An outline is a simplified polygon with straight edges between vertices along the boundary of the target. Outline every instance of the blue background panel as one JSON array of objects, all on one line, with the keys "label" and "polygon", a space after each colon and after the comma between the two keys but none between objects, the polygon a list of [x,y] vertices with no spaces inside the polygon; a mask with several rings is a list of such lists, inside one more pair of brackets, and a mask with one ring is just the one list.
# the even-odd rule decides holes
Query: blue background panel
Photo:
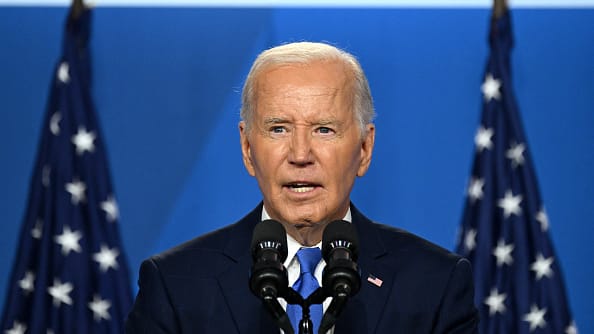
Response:
[{"label": "blue background panel", "polygon": [[[94,79],[93,93],[108,150],[115,189],[121,212],[121,230],[135,286],[138,267],[143,258],[190,238],[238,220],[259,202],[261,197],[255,181],[245,171],[241,162],[238,129],[241,84],[254,58],[261,50],[283,42],[309,40],[330,42],[357,55],[368,75],[378,114],[376,147],[370,173],[356,181],[353,202],[373,219],[409,230],[452,250],[455,244],[474,150],[473,140],[480,116],[482,74],[488,51],[487,36],[490,11],[485,9],[252,8],[99,8],[95,9],[92,40]],[[594,9],[520,9],[512,11],[516,44],[513,54],[514,87],[551,225],[551,234],[562,266],[574,315],[581,333],[594,333],[594,286],[593,246],[594,188]],[[66,7],[0,7],[0,112],[6,124],[0,134],[1,157],[0,227],[0,302],[4,297],[24,210],[52,70],[59,54]]]}]

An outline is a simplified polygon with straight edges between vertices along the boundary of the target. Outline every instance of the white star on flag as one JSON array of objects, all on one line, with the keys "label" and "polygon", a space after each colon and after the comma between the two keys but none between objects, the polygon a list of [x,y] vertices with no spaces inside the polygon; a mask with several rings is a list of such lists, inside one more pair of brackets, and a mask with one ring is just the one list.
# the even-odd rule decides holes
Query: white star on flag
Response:
[{"label": "white star on flag", "polygon": [[479,152],[481,152],[485,149],[491,149],[493,145],[491,138],[492,138],[494,134],[493,129],[489,128],[485,128],[481,125],[477,131],[477,132],[474,139],[476,148]]},{"label": "white star on flag", "polygon": [[101,203],[101,209],[106,212],[106,216],[108,221],[110,222],[114,222],[118,219],[119,215],[119,209],[117,205],[117,203],[112,195],[108,196],[107,200]]},{"label": "white star on flag", "polygon": [[27,271],[22,279],[18,281],[20,289],[24,290],[25,294],[28,294],[34,291],[34,284],[35,276],[32,271]]},{"label": "white star on flag", "polygon": [[522,199],[522,195],[513,196],[512,190],[507,190],[503,198],[498,200],[498,206],[504,210],[504,218],[508,218],[511,214],[518,215],[522,212],[520,205]]},{"label": "white star on flag", "polygon": [[474,176],[471,180],[469,187],[468,185],[467,193],[469,197],[473,203],[477,200],[478,200],[482,199],[483,195],[483,193],[484,179],[480,178],[474,178]]},{"label": "white star on flag", "polygon": [[86,190],[86,184],[83,182],[76,179],[69,183],[66,183],[65,187],[66,191],[70,193],[72,197],[71,196],[71,200],[72,204],[76,205],[86,200],[85,192]]},{"label": "white star on flag", "polygon": [[108,311],[111,305],[111,301],[101,299],[101,296],[95,295],[92,301],[88,303],[88,307],[90,308],[93,313],[95,321],[100,321],[101,319],[110,320],[110,315]]},{"label": "white star on flag", "polygon": [[550,277],[553,275],[553,271],[551,270],[551,266],[553,262],[553,257],[546,258],[539,252],[536,256],[536,260],[531,265],[531,270],[535,272],[536,280],[540,280],[544,277]]},{"label": "white star on flag", "polygon": [[505,244],[505,241],[502,239],[500,239],[496,247],[493,252],[493,255],[496,257],[497,261],[497,266],[501,266],[505,264],[510,265],[513,263],[513,259],[511,255],[511,253],[514,249],[514,245],[512,244]]},{"label": "white star on flag", "polygon": [[504,302],[507,295],[504,293],[499,294],[497,288],[493,288],[489,296],[485,299],[484,303],[489,306],[489,314],[492,315],[499,313],[503,314],[506,310]]},{"label": "white star on flag", "polygon": [[62,62],[59,67],[58,70],[57,76],[59,80],[63,83],[68,83],[70,79],[69,72],[69,66],[67,62]]},{"label": "white star on flag", "polygon": [[63,233],[54,237],[55,242],[61,245],[63,254],[68,255],[72,251],[79,253],[81,252],[81,248],[79,244],[79,240],[83,237],[82,236],[81,232],[77,231],[71,231],[69,226],[65,225],[63,229]]},{"label": "white star on flag", "polygon": [[31,236],[35,239],[41,239],[42,235],[43,225],[43,221],[39,219],[38,219],[34,227],[31,231]]},{"label": "white star on flag", "polygon": [[535,218],[540,224],[541,230],[542,232],[546,232],[548,230],[549,224],[548,216],[543,206],[541,209],[537,213],[535,217]]},{"label": "white star on flag", "polygon": [[476,246],[476,239],[477,231],[474,229],[469,229],[466,234],[464,238],[464,244],[467,250],[470,251],[474,250]]},{"label": "white star on flag", "polygon": [[76,151],[78,155],[82,155],[86,151],[93,152],[95,148],[93,143],[96,137],[96,135],[93,131],[87,132],[86,128],[82,126],[78,128],[78,132],[71,138],[72,142],[76,147]]},{"label": "white star on flag", "polygon": [[525,145],[521,143],[519,144],[512,144],[512,145],[509,150],[506,151],[506,157],[512,161],[512,167],[516,168],[518,166],[523,164],[524,162],[524,158],[523,153],[525,150]]},{"label": "white star on flag", "polygon": [[534,331],[537,328],[544,328],[546,325],[546,321],[544,320],[544,316],[546,313],[546,308],[540,309],[535,305],[532,305],[531,308],[530,312],[526,314],[523,318],[524,321],[529,322],[530,326],[530,332]]},{"label": "white star on flag", "polygon": [[13,326],[12,328],[5,331],[5,334],[23,334],[26,332],[27,328],[28,327],[24,324],[17,321],[15,321],[13,322]]},{"label": "white star on flag", "polygon": [[52,134],[56,136],[59,135],[60,131],[60,129],[59,122],[60,122],[62,118],[60,112],[59,113],[58,111],[53,114],[52,115],[50,119],[50,130]]},{"label": "white star on flag", "polygon": [[485,80],[481,86],[481,90],[485,99],[488,103],[492,99],[499,100],[501,96],[500,93],[501,82],[493,77],[491,74],[487,74]]},{"label": "white star on flag", "polygon": [[48,288],[48,293],[52,296],[54,305],[57,307],[62,303],[64,303],[68,305],[72,305],[72,300],[69,294],[73,289],[73,285],[67,282],[63,283],[58,279],[54,279],[54,285]]},{"label": "white star on flag", "polygon": [[578,334],[578,331],[576,325],[574,321],[572,321],[570,325],[565,329],[565,334]]},{"label": "white star on flag", "polygon": [[100,252],[93,254],[93,259],[99,263],[102,272],[106,272],[109,268],[118,269],[118,264],[115,258],[119,255],[119,251],[115,248],[111,249],[105,245],[101,245]]}]

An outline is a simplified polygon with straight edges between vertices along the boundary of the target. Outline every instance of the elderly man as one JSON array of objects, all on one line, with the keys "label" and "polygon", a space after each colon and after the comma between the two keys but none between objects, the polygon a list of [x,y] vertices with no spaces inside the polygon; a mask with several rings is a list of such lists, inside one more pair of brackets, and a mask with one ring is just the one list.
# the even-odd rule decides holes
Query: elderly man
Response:
[{"label": "elderly man", "polygon": [[[363,279],[360,290],[347,304],[332,331],[337,334],[352,333],[477,333],[478,316],[474,306],[470,264],[466,260],[405,231],[372,222],[350,203],[350,194],[356,177],[364,175],[369,168],[374,144],[375,133],[373,104],[367,80],[358,62],[352,55],[327,44],[302,42],[284,45],[267,50],[258,56],[249,73],[243,89],[240,132],[243,161],[249,174],[256,178],[264,201],[245,217],[236,223],[190,241],[147,260],[141,266],[139,283],[140,289],[126,326],[128,333],[281,333],[258,298],[251,294],[247,282],[251,264],[250,244],[253,228],[262,220],[273,219],[284,225],[288,240],[288,256],[284,264],[288,270],[289,284],[299,283],[302,250],[319,248],[325,226],[336,219],[353,223],[360,241],[359,265]],[[319,284],[326,262],[316,259],[311,273]]]}]

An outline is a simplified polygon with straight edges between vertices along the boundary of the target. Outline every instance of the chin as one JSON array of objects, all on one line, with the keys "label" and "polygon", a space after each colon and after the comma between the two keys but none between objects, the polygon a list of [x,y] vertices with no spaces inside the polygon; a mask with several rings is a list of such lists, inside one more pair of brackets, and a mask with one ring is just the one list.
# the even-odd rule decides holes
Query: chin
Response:
[{"label": "chin", "polygon": [[311,221],[303,220],[299,220],[296,222],[292,224],[298,229],[310,228],[315,227],[319,224],[318,223]]},{"label": "chin", "polygon": [[295,225],[299,227],[310,227],[315,226],[319,223],[321,215],[317,214],[316,210],[304,210],[301,208],[296,208],[290,212],[289,212],[287,216],[289,219],[288,221]]}]

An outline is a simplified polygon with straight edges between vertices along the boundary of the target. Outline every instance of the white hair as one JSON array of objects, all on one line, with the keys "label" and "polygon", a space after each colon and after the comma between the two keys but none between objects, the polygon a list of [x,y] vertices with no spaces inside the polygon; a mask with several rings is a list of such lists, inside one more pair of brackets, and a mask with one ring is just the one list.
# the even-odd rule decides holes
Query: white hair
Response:
[{"label": "white hair", "polygon": [[246,128],[249,131],[254,112],[256,95],[254,86],[258,76],[263,70],[271,66],[279,66],[293,64],[309,64],[318,61],[335,61],[342,62],[352,75],[353,83],[352,87],[353,91],[352,109],[359,124],[362,135],[367,133],[366,125],[372,122],[375,116],[372,98],[368,82],[360,64],[354,56],[347,52],[331,45],[323,43],[305,42],[296,42],[275,47],[264,51],[257,57],[252,66],[244,84],[242,94],[242,104],[240,114],[242,121],[244,121]]}]

